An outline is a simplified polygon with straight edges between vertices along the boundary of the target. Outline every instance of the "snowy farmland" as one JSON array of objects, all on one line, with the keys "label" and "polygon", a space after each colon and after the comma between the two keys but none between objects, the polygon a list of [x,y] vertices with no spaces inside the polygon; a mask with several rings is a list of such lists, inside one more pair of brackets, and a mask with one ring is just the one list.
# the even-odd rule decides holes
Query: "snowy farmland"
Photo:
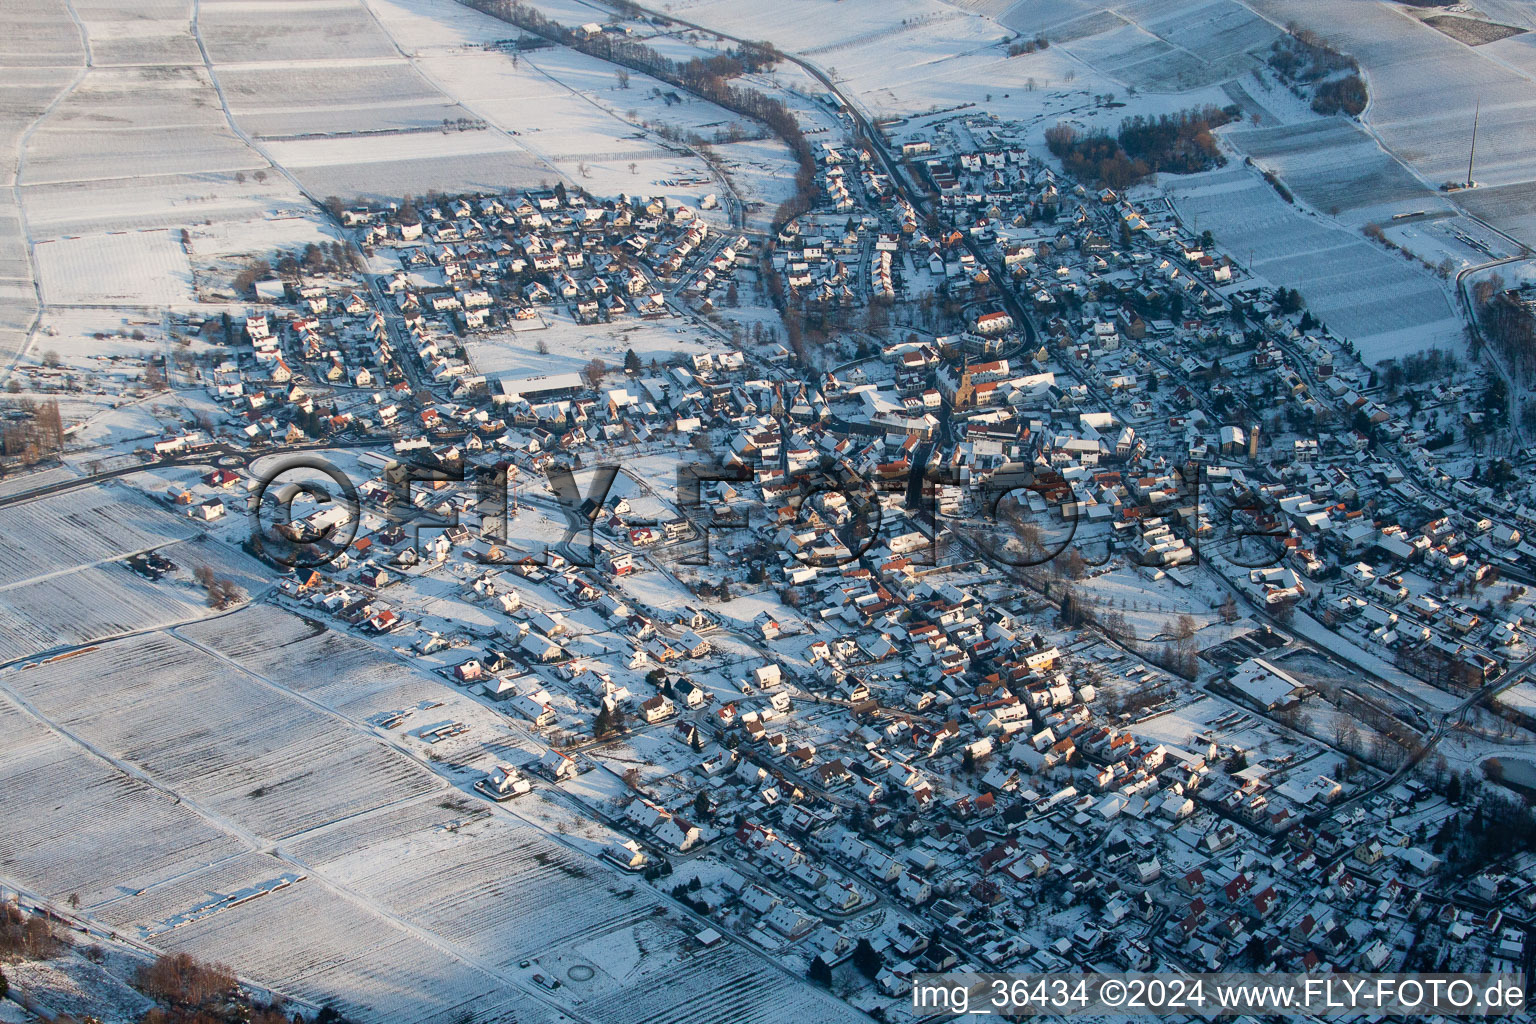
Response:
[{"label": "snowy farmland", "polygon": [[1253,271],[1275,284],[1300,289],[1311,311],[1334,332],[1352,341],[1367,364],[1436,347],[1454,350],[1461,340],[1461,323],[1441,282],[1425,271],[1322,218],[1285,203],[1266,182],[1238,164],[1202,174],[1164,179],[1181,217],[1195,229],[1212,231],[1219,244],[1242,259],[1251,258]]},{"label": "snowy farmland", "polygon": [[[1297,196],[1319,211],[1354,211],[1362,208],[1389,207],[1394,211],[1450,208],[1448,203],[1382,150],[1372,137],[1347,117],[1309,119],[1300,123],[1249,131],[1235,131],[1224,136],[1239,152],[1252,157],[1260,167],[1277,172]],[[1377,216],[1385,220],[1385,211]]]},{"label": "snowy farmland", "polygon": [[[188,628],[103,645],[68,659],[0,673],[0,767],[39,812],[0,820],[9,876],[58,899],[77,891],[86,912],[161,946],[229,962],[245,975],[308,999],[333,1002],[362,1021],[499,1020],[515,1006],[518,1020],[556,1020],[562,1005],[578,1016],[620,1021],[705,1021],[723,1011],[742,1021],[855,1020],[853,1012],[734,943],[707,947],[693,937],[703,926],[636,880],[583,853],[548,827],[570,813],[542,801],[537,821],[507,807],[468,802],[427,767],[343,707],[393,698],[380,684],[414,674],[367,645],[271,608],[252,608]],[[553,997],[533,988],[522,958],[565,983]],[[218,895],[250,890],[266,894],[220,908]],[[445,683],[420,681],[462,702]]]},{"label": "snowy farmland", "polygon": [[1071,0],[1022,0],[998,18],[1004,26],[1029,36],[1043,34],[1097,70],[1146,92],[1176,92],[1207,86],[1244,74],[1261,62],[1254,54],[1267,48],[1281,31],[1235,0],[1216,0],[1192,5],[1174,0],[1147,0],[1127,5],[1094,4]]},{"label": "snowy farmland", "polygon": [[51,305],[106,305],[169,306],[191,300],[192,270],[184,250],[168,229],[50,240],[35,247],[44,300]]},{"label": "snowy farmland", "polygon": [[[0,507],[0,534],[11,540],[0,560],[0,665],[63,646],[83,644],[135,631],[198,618],[209,614],[202,590],[190,580],[191,567],[206,564],[247,591],[260,585],[255,565],[241,553],[204,539],[197,529],[128,488],[95,487]],[[179,573],[154,583],[130,570],[121,560],[154,549],[179,564]]]},{"label": "snowy farmland", "polygon": [[385,201],[437,188],[449,191],[488,193],[520,189],[556,180],[558,176],[502,135],[482,128],[463,132],[401,135],[370,140],[362,147],[349,146],[347,139],[318,138],[269,144],[278,159],[290,167],[295,176],[311,194]]}]

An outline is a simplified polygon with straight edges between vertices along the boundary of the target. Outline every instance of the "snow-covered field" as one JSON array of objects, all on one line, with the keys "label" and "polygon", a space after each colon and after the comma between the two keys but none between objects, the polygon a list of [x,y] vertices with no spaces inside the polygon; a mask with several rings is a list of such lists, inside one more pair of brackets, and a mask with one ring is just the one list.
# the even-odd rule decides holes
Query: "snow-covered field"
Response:
[{"label": "snow-covered field", "polygon": [[1450,204],[1390,157],[1355,121],[1342,117],[1312,119],[1280,127],[1231,132],[1224,137],[1240,152],[1252,157],[1262,168],[1276,171],[1296,195],[1315,209],[1331,213],[1370,208],[1388,208],[1376,214],[1384,221],[1391,211],[1450,210]]},{"label": "snow-covered field", "polygon": [[36,254],[45,302],[54,305],[104,305],[171,306],[191,299],[192,270],[181,242],[168,230],[160,229],[90,237],[79,237],[51,240],[37,245]]},{"label": "snow-covered field", "polygon": [[199,8],[199,27],[210,56],[215,63],[227,63],[303,59],[307,60],[396,56],[396,49],[387,34],[368,16],[366,7],[358,0],[328,0],[257,2],[250,0],[205,0]]},{"label": "snow-covered field", "polygon": [[1367,365],[1434,347],[1453,348],[1460,344],[1461,325],[1442,282],[1420,267],[1320,217],[1284,202],[1268,183],[1237,164],[1203,174],[1163,178],[1183,219],[1197,229],[1212,231],[1219,245],[1274,284],[1301,289],[1313,314],[1337,334],[1354,342]]},{"label": "snow-covered field", "polygon": [[447,131],[363,137],[321,137],[267,142],[265,147],[277,161],[289,168],[311,194],[388,199],[435,189],[443,191],[501,192],[530,186],[558,177],[504,133],[480,128],[463,131]]},{"label": "snow-covered field", "polygon": [[1235,0],[1189,4],[1170,0],[1123,5],[1082,2],[1078,0],[1020,0],[998,18],[1002,24],[1029,37],[1041,34],[1061,45],[1095,69],[1147,92],[1173,92],[1210,85],[1243,74],[1261,62],[1253,55],[1267,47],[1281,32]]},{"label": "snow-covered field", "polygon": [[[622,367],[626,351],[633,349],[644,362],[654,358],[665,362],[680,352],[687,355],[722,348],[713,338],[680,318],[653,320],[620,319],[610,323],[581,325],[551,310],[544,311],[545,328],[472,335],[466,339],[465,346],[478,372],[500,379],[519,379],[529,376],[581,371],[595,358],[601,359],[611,368]],[[541,342],[547,351],[539,351]]]},{"label": "snow-covered field", "polygon": [[[0,821],[12,875],[58,899],[77,892],[86,912],[157,945],[232,963],[241,973],[309,999],[331,1001],[360,1020],[415,1021],[495,1018],[516,1008],[517,1020],[555,1020],[559,1004],[590,1020],[705,1022],[724,1012],[741,1021],[854,1019],[846,1008],[732,943],[706,948],[693,937],[703,926],[664,902],[652,889],[596,860],[591,828],[543,796],[500,807],[460,795],[433,770],[418,741],[368,725],[364,717],[412,692],[446,702],[429,713],[473,722],[473,748],[508,732],[495,713],[344,634],[316,631],[303,620],[272,608],[252,608],[189,628],[110,643],[63,661],[0,673],[0,767],[36,812]],[[291,884],[237,905],[193,915],[211,897],[289,877]],[[562,992],[546,998],[529,983],[535,969],[562,979]],[[485,765],[505,757],[503,741],[476,753]]]},{"label": "snow-covered field", "polygon": [[[134,491],[119,487],[91,487],[0,508],[0,531],[9,541],[0,560],[0,664],[59,647],[79,644],[208,615],[203,592],[190,578],[194,567],[206,564],[248,591],[262,583],[248,557],[220,544],[202,541],[198,529]],[[155,549],[177,563],[178,571],[155,584],[138,575],[121,562],[130,555]]]}]

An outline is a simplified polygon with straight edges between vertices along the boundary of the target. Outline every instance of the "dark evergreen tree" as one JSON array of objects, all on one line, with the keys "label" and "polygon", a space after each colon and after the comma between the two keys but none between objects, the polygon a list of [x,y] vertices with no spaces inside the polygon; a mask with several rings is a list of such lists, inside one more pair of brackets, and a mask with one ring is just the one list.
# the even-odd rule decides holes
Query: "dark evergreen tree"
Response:
[{"label": "dark evergreen tree", "polygon": [[882,968],[882,959],[879,953],[874,948],[867,937],[859,939],[852,956],[853,962],[859,971],[872,981]]}]

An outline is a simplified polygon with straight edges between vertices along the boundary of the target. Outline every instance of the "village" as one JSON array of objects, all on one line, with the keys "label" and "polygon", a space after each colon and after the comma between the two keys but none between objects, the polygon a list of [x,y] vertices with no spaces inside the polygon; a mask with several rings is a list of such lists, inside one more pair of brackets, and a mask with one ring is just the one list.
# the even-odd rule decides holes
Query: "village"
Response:
[{"label": "village", "polygon": [[[283,583],[277,602],[422,660],[548,745],[542,755],[496,766],[474,789],[499,802],[552,785],[613,831],[603,857],[662,886],[721,929],[824,974],[870,1010],[904,995],[914,974],[955,969],[1515,969],[1525,961],[1524,916],[1536,901],[1536,865],[1522,856],[1444,887],[1477,778],[1444,754],[1441,720],[1484,741],[1529,728],[1520,704],[1478,705],[1497,691],[1527,692],[1531,508],[1515,503],[1508,462],[1476,455],[1487,398],[1472,379],[1388,383],[1308,315],[1164,211],[1073,183],[1007,143],[1007,125],[966,122],[962,131],[999,147],[927,157],[920,170],[940,196],[927,228],[857,147],[821,149],[821,203],[763,242],[713,237],[693,210],[627,196],[605,201],[561,191],[340,212],[370,273],[321,270],[254,281],[255,304],[212,383],[228,417],[215,431],[265,445],[374,437],[355,509],[327,505],[298,523],[313,537],[343,526],[346,539]],[[745,290],[784,304],[789,332],[749,331],[743,348],[516,377],[480,374],[470,353],[539,334],[517,326],[731,313]],[[843,335],[835,366],[807,379],[808,334]],[[238,476],[217,470],[181,496],[201,514]],[[1149,617],[1140,598],[1170,591],[1185,611]],[[415,735],[437,746],[468,727],[446,723]],[[569,502],[555,484],[562,471],[582,481]]]},{"label": "village", "polygon": [[[265,694],[226,702],[267,723],[311,715],[321,765],[186,802],[248,848],[190,853],[164,872],[174,883],[242,857],[261,861],[138,906],[151,884],[69,899],[0,875],[2,888],[82,932],[144,947],[324,889],[427,930],[391,900],[419,885],[436,929],[458,899],[498,899],[533,869],[576,908],[585,889],[635,936],[560,934],[421,945],[497,978],[483,1005],[590,1011],[605,988],[725,959],[858,1019],[903,1015],[922,976],[969,972],[1530,972],[1536,962],[1536,760],[1536,456],[1503,365],[1454,348],[1389,345],[1316,310],[1169,188],[1070,172],[1082,122],[1125,102],[1061,88],[1055,129],[966,101],[897,117],[861,113],[831,75],[761,45],[636,13],[563,27],[512,4],[465,54],[527,62],[580,54],[627,93],[639,39],[764,90],[777,193],[701,135],[667,134],[652,160],[696,161],[703,173],[655,179],[635,163],[541,182],[324,197],[298,242],[264,232],[235,256],[194,260],[198,301],[110,323],[93,304],[73,313],[110,355],[17,361],[6,421],[0,519],[30,539],[29,509],[108,534],[78,555],[113,602],[154,608],[142,621],[109,605],[87,629],[46,619],[32,587],[58,585],[72,540],[54,530],[0,582],[0,603],[20,617],[0,671],[4,706],[180,805],[197,771],[139,769],[138,754],[77,736],[37,689],[78,660],[153,643]],[[308,817],[333,730],[392,759],[372,782],[349,754],[344,798],[375,801]],[[1467,285],[1472,351],[1493,350],[1494,310],[1536,309],[1529,281]],[[441,855],[444,863],[371,891],[380,863]],[[1164,122],[1244,126],[1242,99]],[[642,103],[681,109],[687,89],[659,71]],[[537,838],[536,866],[506,867],[511,835]],[[735,114],[742,95],[716,90],[685,101]],[[400,804],[414,831],[370,830]],[[292,783],[299,822],[271,811]],[[365,1017],[359,982],[335,1001]],[[84,395],[106,411],[65,416]],[[331,1006],[323,984],[299,998]]]}]

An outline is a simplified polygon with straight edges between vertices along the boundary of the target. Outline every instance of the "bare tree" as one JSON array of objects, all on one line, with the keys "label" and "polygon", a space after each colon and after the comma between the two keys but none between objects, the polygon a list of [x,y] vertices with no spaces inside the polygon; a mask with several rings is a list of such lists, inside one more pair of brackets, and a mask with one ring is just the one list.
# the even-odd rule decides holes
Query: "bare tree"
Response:
[{"label": "bare tree", "polygon": [[583,374],[589,385],[595,389],[600,385],[602,377],[606,373],[608,368],[605,362],[599,358],[593,358],[585,368]]},{"label": "bare tree", "polygon": [[1229,625],[1235,622],[1239,616],[1238,608],[1232,595],[1228,594],[1219,607],[1219,614],[1222,622]]}]

